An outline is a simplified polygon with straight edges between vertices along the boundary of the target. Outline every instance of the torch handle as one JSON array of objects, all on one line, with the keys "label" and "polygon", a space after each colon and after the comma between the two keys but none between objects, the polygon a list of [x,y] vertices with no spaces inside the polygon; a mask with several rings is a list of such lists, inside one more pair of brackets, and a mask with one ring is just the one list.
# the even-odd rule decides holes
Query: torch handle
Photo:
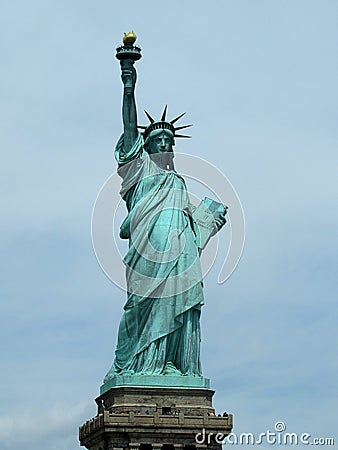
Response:
[{"label": "torch handle", "polygon": [[135,61],[131,59],[124,59],[120,61],[121,69],[121,77],[125,88],[129,91],[133,90],[135,86],[136,82],[136,70],[134,67],[134,63]]}]

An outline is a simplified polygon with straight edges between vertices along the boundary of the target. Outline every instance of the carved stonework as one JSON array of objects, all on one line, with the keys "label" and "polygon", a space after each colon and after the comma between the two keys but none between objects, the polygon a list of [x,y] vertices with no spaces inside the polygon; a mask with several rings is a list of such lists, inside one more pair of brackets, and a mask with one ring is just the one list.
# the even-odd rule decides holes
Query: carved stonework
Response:
[{"label": "carved stonework", "polygon": [[221,449],[220,438],[215,442],[215,435],[222,434],[224,438],[232,431],[232,415],[216,416],[212,405],[212,397],[214,392],[210,390],[170,389],[114,388],[107,392],[96,400],[98,405],[98,415],[93,418],[80,427],[80,443],[89,450],[114,450],[118,449],[139,450],[171,450],[202,449],[206,448],[215,449]]}]

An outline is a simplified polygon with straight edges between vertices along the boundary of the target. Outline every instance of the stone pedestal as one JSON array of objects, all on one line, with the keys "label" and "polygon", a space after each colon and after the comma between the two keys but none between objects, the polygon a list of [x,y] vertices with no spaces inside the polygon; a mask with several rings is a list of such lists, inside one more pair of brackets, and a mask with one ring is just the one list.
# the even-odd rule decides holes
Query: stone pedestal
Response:
[{"label": "stone pedestal", "polygon": [[81,426],[79,431],[80,443],[89,450],[174,450],[221,449],[221,440],[232,431],[232,414],[225,414],[221,416],[216,416],[212,404],[213,391],[208,389],[116,387],[105,392],[96,399],[99,414]]}]

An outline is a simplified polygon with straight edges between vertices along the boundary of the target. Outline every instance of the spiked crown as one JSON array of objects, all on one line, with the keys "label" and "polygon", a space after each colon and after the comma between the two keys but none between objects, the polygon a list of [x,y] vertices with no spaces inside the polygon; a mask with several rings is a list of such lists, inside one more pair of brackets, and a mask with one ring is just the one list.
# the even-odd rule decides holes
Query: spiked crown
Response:
[{"label": "spiked crown", "polygon": [[192,126],[191,124],[177,127],[173,126],[179,119],[185,115],[185,113],[183,113],[169,122],[166,121],[167,105],[166,105],[162,114],[160,121],[155,121],[146,110],[145,113],[150,122],[149,126],[139,126],[137,127],[144,130],[142,134],[145,142],[147,138],[152,131],[161,129],[168,130],[172,133],[174,137],[183,138],[191,138],[191,136],[183,135],[175,133],[179,130]]}]

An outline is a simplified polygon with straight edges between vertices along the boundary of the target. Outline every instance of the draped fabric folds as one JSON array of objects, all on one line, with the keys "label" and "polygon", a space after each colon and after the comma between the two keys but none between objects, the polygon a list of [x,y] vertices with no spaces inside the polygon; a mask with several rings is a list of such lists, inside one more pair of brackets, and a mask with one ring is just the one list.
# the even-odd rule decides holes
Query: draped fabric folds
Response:
[{"label": "draped fabric folds", "polygon": [[173,170],[164,170],[157,165],[155,155],[149,156],[143,149],[140,135],[130,152],[124,152],[122,135],[117,144],[115,154],[119,166],[118,172],[122,179],[121,195],[126,203],[128,214],[121,226],[120,236],[125,239],[129,239],[129,249],[125,257],[128,296],[119,328],[118,339],[113,366],[106,376],[105,383],[116,375],[131,374],[147,374],[151,375],[170,374],[192,375],[201,376],[200,351],[200,315],[203,298],[202,277],[197,244],[190,212],[189,198],[184,179]]}]

